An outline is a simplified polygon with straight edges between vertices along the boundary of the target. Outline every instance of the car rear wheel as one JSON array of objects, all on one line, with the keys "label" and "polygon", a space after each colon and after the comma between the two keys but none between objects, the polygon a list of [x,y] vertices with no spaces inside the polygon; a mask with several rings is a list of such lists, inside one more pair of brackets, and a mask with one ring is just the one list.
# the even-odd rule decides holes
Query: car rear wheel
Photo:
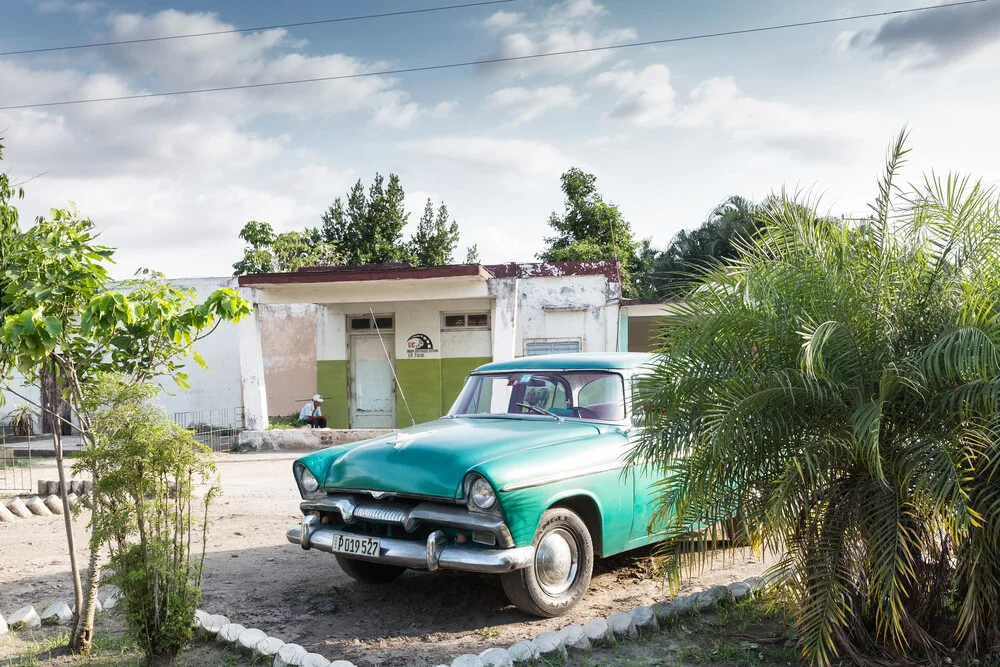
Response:
[{"label": "car rear wheel", "polygon": [[565,508],[552,508],[543,515],[536,532],[533,543],[536,551],[534,560],[529,567],[502,575],[502,584],[509,601],[526,613],[541,617],[555,617],[566,613],[580,602],[588,589],[592,574],[594,553],[592,537],[587,527],[577,514]]},{"label": "car rear wheel", "polygon": [[353,579],[368,584],[383,584],[393,581],[405,572],[406,568],[399,566],[354,559],[336,554],[336,559],[343,572]]}]

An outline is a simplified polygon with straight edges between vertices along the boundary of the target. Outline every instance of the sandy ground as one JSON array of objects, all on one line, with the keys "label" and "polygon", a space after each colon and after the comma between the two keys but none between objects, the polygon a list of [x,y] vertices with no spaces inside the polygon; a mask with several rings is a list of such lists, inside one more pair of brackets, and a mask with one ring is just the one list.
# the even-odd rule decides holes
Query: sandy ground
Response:
[{"label": "sandy ground", "polygon": [[[507,602],[496,577],[452,572],[423,573],[411,572],[388,585],[375,587],[359,584],[343,575],[331,554],[304,550],[285,541],[285,529],[301,517],[290,467],[297,454],[217,454],[224,493],[212,509],[202,608],[250,627],[257,627],[287,642],[297,642],[331,659],[345,658],[359,665],[436,665],[464,652],[478,652],[492,646],[505,646],[572,623],[578,623],[670,597],[651,576],[651,558],[646,550],[597,562],[589,594],[573,612],[559,619],[540,620],[523,615]],[[53,516],[0,524],[0,612],[6,615],[29,602],[40,609],[51,600],[72,600],[72,590],[62,517]],[[735,559],[718,557],[713,567],[688,580],[682,592],[762,573],[768,564],[742,551]],[[79,562],[86,564],[86,511],[75,520]],[[54,462],[36,462],[35,479],[56,479]]]}]

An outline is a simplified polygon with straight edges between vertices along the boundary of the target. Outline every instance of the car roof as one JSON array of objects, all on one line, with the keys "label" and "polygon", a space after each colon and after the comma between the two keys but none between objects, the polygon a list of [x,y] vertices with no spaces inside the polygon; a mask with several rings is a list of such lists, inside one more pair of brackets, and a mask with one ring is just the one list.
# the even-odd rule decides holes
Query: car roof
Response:
[{"label": "car roof", "polygon": [[608,370],[629,369],[646,365],[652,360],[652,355],[645,353],[566,353],[562,354],[539,355],[517,358],[512,360],[488,363],[477,368],[474,372],[489,372],[531,370]]}]

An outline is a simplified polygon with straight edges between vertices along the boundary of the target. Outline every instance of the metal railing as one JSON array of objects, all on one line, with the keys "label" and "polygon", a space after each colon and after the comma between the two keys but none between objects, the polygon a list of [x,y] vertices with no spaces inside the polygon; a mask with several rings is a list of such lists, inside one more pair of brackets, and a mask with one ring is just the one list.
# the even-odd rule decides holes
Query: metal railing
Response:
[{"label": "metal railing", "polygon": [[171,418],[174,423],[191,431],[194,437],[214,451],[229,451],[235,448],[238,443],[238,435],[244,428],[244,414],[243,407],[235,408],[210,409],[175,413],[171,414]]},{"label": "metal railing", "polygon": [[0,424],[0,493],[22,493],[31,492],[33,488],[32,459],[32,443],[46,437],[36,435],[18,436],[9,424]]}]

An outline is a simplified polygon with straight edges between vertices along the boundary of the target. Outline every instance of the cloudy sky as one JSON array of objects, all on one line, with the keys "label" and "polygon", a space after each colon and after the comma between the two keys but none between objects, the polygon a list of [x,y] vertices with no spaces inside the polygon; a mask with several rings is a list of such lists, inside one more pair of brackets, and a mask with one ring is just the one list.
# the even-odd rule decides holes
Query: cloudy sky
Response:
[{"label": "cloudy sky", "polygon": [[[360,177],[367,183],[376,171],[399,173],[415,220],[426,197],[446,201],[462,229],[460,260],[468,243],[477,243],[484,262],[530,260],[542,245],[548,214],[562,207],[558,176],[572,165],[594,172],[605,198],[618,204],[638,234],[664,246],[679,229],[696,226],[716,203],[733,193],[759,199],[783,186],[811,191],[832,214],[863,214],[890,139],[905,124],[912,129],[908,178],[918,180],[925,169],[966,171],[991,183],[1000,182],[1000,86],[1000,0],[970,6],[787,30],[494,65],[251,90],[0,112],[0,130],[7,148],[3,168],[27,183],[21,216],[26,220],[71,201],[104,230],[104,241],[119,248],[117,277],[147,266],[174,276],[228,275],[241,250],[236,234],[247,219],[268,220],[280,231],[317,225],[326,206]],[[516,0],[502,5],[343,23],[0,58],[0,106],[329,76],[601,46],[922,6],[936,0],[865,0],[745,2],[734,0]],[[454,4],[459,0],[354,0],[285,2],[222,0],[4,0],[0,51],[210,31]]]}]

